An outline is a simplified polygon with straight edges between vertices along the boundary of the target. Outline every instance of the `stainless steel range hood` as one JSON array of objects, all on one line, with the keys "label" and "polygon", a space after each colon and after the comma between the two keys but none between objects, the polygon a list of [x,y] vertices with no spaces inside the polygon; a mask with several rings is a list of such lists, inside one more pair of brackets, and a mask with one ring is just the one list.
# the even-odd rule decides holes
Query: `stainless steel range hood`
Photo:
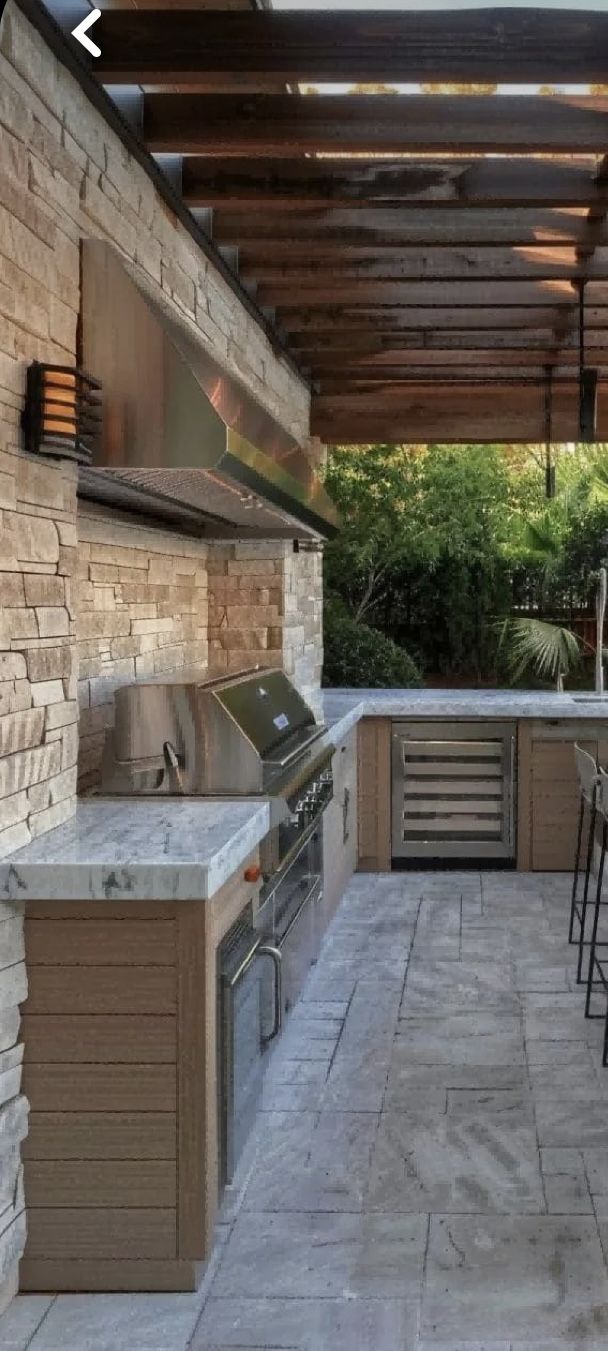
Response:
[{"label": "stainless steel range hood", "polygon": [[232,376],[228,376],[184,322],[176,318],[159,290],[149,285],[105,241],[83,241],[81,363],[101,381],[103,390],[103,439],[92,466],[79,469],[79,491],[82,496],[160,517],[216,537],[264,536],[325,538],[335,533],[338,521],[336,511],[303,450]]}]

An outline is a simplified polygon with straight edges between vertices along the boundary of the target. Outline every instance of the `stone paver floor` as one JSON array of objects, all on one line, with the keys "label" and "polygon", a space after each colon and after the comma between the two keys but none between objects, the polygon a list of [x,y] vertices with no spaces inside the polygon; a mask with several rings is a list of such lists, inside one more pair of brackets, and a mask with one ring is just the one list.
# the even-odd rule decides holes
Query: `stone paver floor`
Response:
[{"label": "stone paver floor", "polygon": [[601,1023],[584,1020],[582,989],[575,984],[573,950],[566,941],[570,879],[564,875],[446,872],[355,876],[337,914],[322,952],[271,1066],[256,1136],[224,1207],[214,1255],[202,1289],[193,1296],[72,1296],[19,1298],[0,1322],[1,1351],[336,1351],[608,1351],[608,1074],[600,1065]]}]

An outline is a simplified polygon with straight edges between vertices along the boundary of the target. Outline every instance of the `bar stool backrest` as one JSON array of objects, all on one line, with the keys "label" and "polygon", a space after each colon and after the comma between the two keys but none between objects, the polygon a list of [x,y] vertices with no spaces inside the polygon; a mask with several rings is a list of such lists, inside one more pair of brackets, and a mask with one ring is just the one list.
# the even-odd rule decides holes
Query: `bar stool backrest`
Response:
[{"label": "bar stool backrest", "polygon": [[605,823],[608,823],[608,773],[600,768],[598,776],[598,789],[596,806],[598,815],[602,818]]},{"label": "bar stool backrest", "polygon": [[[589,806],[597,805],[598,785],[598,765],[593,756],[576,743],[574,747],[577,771],[581,794]],[[608,781],[608,776],[604,776]]]}]

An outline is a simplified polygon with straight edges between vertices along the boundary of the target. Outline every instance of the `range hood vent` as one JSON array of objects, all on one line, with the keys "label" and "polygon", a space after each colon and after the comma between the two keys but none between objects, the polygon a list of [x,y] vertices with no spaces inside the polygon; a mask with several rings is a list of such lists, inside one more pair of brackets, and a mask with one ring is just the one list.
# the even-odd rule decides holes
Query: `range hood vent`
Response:
[{"label": "range hood vent", "polygon": [[83,241],[81,358],[84,365],[101,381],[103,393],[103,437],[91,465],[79,471],[80,495],[166,519],[214,537],[276,537],[327,538],[336,532],[338,520],[336,511],[300,445],[284,431],[255,399],[209,355],[194,332],[176,318],[160,292],[143,281],[109,243],[93,240]]}]

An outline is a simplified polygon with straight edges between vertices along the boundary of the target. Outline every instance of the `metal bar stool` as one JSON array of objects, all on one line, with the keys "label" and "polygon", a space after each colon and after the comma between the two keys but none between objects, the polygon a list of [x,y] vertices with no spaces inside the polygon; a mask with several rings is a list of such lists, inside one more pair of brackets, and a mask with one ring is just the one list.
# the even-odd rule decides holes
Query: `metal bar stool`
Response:
[{"label": "metal bar stool", "polygon": [[[598,785],[598,766],[596,760],[576,742],[574,748],[580,791],[580,802],[569,928],[569,943],[577,942],[579,949],[577,969],[577,982],[580,983],[584,980],[582,972],[584,949],[591,945],[586,938],[586,926],[597,809]],[[586,851],[582,904],[578,899],[578,887],[581,868],[581,856],[585,815],[588,815],[588,837]],[[578,920],[578,935],[575,935],[575,924]]]},{"label": "metal bar stool", "polygon": [[[596,810],[601,826],[601,839],[590,951],[585,1012],[587,1018],[603,1018],[605,1023],[602,1061],[604,1067],[608,1064],[608,938],[600,940],[598,936],[600,912],[606,905],[601,899],[607,849],[608,845],[608,774],[600,769],[598,777],[598,787],[596,797]],[[591,1014],[591,1001],[593,994],[600,990],[607,998],[606,1010],[600,1014]]]}]

